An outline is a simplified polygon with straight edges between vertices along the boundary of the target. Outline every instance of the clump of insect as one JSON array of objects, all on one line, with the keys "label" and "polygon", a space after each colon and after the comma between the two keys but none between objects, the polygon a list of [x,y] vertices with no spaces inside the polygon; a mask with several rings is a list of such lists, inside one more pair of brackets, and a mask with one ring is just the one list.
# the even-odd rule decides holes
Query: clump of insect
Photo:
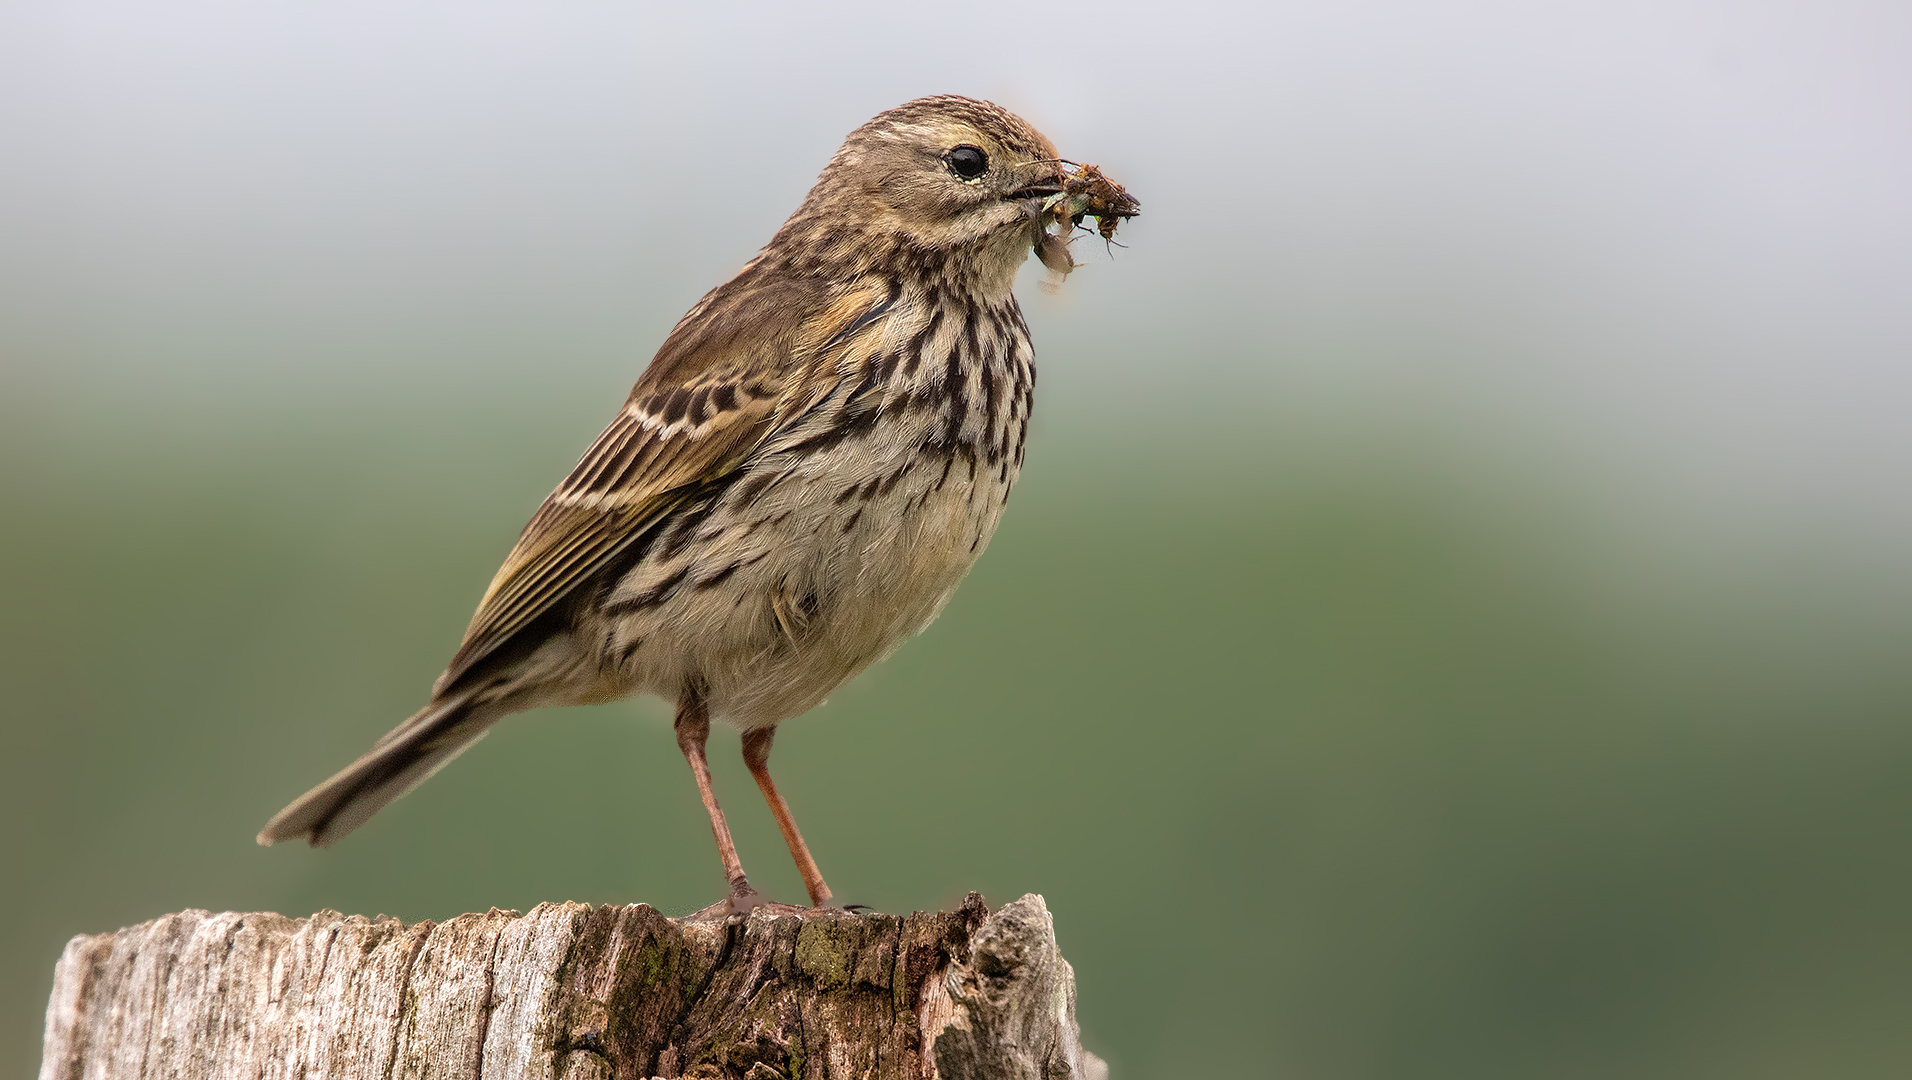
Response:
[{"label": "clump of insect", "polygon": [[1089,232],[1083,223],[1086,218],[1096,218],[1096,232],[1110,245],[1121,221],[1139,215],[1139,202],[1096,166],[1059,161],[1057,165],[1062,190],[1045,198],[1032,225],[1032,246],[1039,259],[1051,272],[1051,280],[1043,285],[1052,291],[1077,265],[1070,251],[1077,227]]}]

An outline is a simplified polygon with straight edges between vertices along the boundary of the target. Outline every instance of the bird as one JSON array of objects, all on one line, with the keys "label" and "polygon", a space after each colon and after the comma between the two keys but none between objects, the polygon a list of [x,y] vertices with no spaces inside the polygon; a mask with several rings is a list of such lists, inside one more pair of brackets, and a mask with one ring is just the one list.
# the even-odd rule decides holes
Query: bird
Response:
[{"label": "bird", "polygon": [[507,715],[550,706],[599,703],[650,692],[675,705],[674,731],[709,817],[728,888],[720,909],[734,919],[770,901],[750,887],[712,783],[705,748],[713,718],[739,730],[743,758],[777,823],[815,908],[838,906],[767,766],[777,725],[820,704],[828,694],[932,622],[987,546],[1021,471],[1036,374],[1030,335],[1011,286],[1032,249],[1053,269],[1058,242],[1045,223],[1069,219],[1069,170],[1050,140],[1019,116],[986,100],[939,94],[888,109],[848,134],[796,211],[735,276],[704,295],[675,325],[613,419],[533,516],[490,584],[427,704],[376,742],[368,752],[276,814],[256,837],[261,844],[297,839],[327,847],[434,774]]}]

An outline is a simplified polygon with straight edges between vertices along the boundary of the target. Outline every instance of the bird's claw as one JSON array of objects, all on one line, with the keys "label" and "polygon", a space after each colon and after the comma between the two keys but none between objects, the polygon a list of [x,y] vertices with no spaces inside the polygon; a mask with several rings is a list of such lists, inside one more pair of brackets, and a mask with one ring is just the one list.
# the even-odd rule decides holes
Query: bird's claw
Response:
[{"label": "bird's claw", "polygon": [[733,890],[723,903],[727,921],[733,923],[741,922],[748,918],[750,912],[759,907],[776,903],[760,893],[747,888],[740,890]]}]

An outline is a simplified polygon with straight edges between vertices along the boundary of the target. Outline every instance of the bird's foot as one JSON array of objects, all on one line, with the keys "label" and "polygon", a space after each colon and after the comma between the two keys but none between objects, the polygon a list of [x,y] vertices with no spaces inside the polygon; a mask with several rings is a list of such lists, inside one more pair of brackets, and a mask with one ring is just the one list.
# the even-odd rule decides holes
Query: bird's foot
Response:
[{"label": "bird's foot", "polygon": [[724,912],[727,921],[734,923],[744,921],[754,909],[766,906],[782,906],[746,886],[742,888],[734,888],[723,903]]},{"label": "bird's foot", "polygon": [[823,897],[819,899],[812,893],[813,905],[807,910],[814,911],[842,911],[854,914],[876,911],[872,906],[859,903],[846,903],[836,898],[828,892],[826,887]]},{"label": "bird's foot", "polygon": [[875,911],[869,904],[841,903],[831,899],[822,904],[807,907],[775,901],[754,890],[746,888],[732,893],[724,899],[684,917],[691,921],[723,921],[733,924],[744,922],[755,911],[761,910],[772,916],[794,915],[799,916],[812,915],[823,912],[842,912],[857,914]]},{"label": "bird's foot", "polygon": [[686,920],[696,922],[724,921],[735,924],[746,920],[751,912],[760,909],[784,912],[791,912],[803,910],[789,905],[776,902],[747,887],[740,889],[733,889],[724,899],[684,916]]}]

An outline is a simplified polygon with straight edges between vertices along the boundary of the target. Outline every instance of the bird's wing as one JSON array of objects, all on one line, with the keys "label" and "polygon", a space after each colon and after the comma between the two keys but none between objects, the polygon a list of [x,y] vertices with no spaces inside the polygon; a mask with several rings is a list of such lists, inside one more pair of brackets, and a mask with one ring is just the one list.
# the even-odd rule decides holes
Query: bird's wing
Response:
[{"label": "bird's wing", "polygon": [[877,282],[833,291],[807,278],[754,281],[753,267],[713,292],[681,320],[635,386],[625,406],[531,520],[486,591],[458,651],[435,688],[439,696],[452,691],[460,679],[599,570],[700,485],[733,471],[780,425],[826,395],[836,373],[833,356],[894,303],[895,294]]}]

